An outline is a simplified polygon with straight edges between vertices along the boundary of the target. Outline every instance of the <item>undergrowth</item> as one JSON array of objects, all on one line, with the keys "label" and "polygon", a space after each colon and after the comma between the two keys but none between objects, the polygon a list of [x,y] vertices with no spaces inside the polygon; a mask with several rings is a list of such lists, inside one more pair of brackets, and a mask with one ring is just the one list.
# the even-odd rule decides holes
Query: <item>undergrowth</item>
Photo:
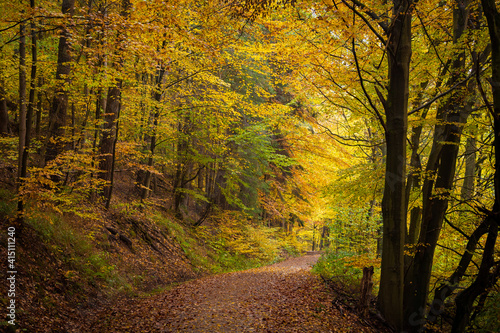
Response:
[{"label": "undergrowth", "polygon": [[[178,244],[188,259],[194,272],[204,274],[210,274],[241,270],[257,267],[282,260],[289,256],[296,256],[305,250],[305,244],[292,234],[286,234],[279,228],[270,228],[257,221],[253,220],[238,212],[222,212],[213,216],[202,226],[196,228],[157,210],[134,206],[129,204],[115,207],[119,214],[125,217],[142,215],[162,230],[164,234]],[[92,218],[95,222],[91,222],[86,218],[69,213],[54,210],[49,207],[44,208],[27,203],[27,210],[32,212],[25,216],[25,222],[38,236],[60,265],[64,277],[84,290],[90,286],[112,293],[117,292],[134,293],[140,289],[143,283],[141,277],[127,268],[127,259],[117,260],[112,258],[109,251],[114,251],[107,238],[97,212]],[[16,201],[11,191],[0,189],[0,214],[6,217],[14,218],[16,211]],[[136,242],[143,242],[132,230],[128,230],[130,237]],[[154,293],[169,286],[158,285],[149,292]]]},{"label": "undergrowth", "polygon": [[378,282],[380,278],[380,260],[369,254],[359,254],[343,251],[335,251],[327,250],[320,258],[314,266],[313,268],[313,272],[319,274],[327,279],[340,283],[351,288],[358,288],[363,275],[363,267],[375,266],[373,278],[374,284],[374,294],[378,293]]},{"label": "undergrowth", "polygon": [[108,286],[117,289],[130,290],[131,286],[126,281],[116,270],[116,265],[110,263],[107,252],[96,248],[96,241],[94,233],[82,230],[73,225],[72,220],[55,212],[50,212],[40,216],[29,217],[26,221],[42,238],[49,249],[59,258],[64,262],[66,270],[64,272],[65,277],[70,280],[79,283],[88,283],[95,286]]},{"label": "undergrowth", "polygon": [[166,228],[168,233],[176,239],[191,262],[198,270],[213,273],[219,273],[253,268],[279,261],[285,257],[298,255],[303,250],[300,243],[292,236],[287,236],[278,228],[269,228],[249,220],[242,213],[226,212],[213,217],[207,225],[194,228],[181,223],[159,214],[152,215],[155,221]]}]

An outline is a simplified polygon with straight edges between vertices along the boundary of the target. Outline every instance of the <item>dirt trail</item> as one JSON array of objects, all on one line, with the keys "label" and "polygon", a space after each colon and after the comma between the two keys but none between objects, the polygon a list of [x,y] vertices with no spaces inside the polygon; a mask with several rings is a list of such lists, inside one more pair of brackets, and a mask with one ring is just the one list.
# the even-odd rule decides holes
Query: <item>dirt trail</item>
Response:
[{"label": "dirt trail", "polygon": [[310,268],[318,259],[320,255],[308,255],[294,258],[269,266],[238,272],[216,275],[188,282],[159,295],[116,303],[112,309],[104,310],[88,318],[70,331],[79,332],[90,330],[94,332],[277,332],[376,332],[361,324],[357,316],[347,313],[340,313],[337,308],[332,308],[332,297],[322,282],[315,276],[309,273]]}]

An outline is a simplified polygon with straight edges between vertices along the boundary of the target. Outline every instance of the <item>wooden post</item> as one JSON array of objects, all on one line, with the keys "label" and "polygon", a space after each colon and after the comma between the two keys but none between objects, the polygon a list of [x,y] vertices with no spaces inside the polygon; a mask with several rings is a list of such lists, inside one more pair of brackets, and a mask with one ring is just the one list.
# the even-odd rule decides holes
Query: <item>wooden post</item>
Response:
[{"label": "wooden post", "polygon": [[363,317],[366,317],[368,314],[372,291],[373,285],[372,277],[374,272],[374,267],[370,266],[369,268],[365,267],[363,269],[363,277],[361,281],[361,293],[360,302],[359,306]]}]

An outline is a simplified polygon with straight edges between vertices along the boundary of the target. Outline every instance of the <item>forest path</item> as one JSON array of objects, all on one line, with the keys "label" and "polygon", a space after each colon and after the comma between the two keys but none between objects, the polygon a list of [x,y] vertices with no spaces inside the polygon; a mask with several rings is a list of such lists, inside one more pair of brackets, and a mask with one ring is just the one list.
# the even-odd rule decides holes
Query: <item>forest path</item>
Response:
[{"label": "forest path", "polygon": [[282,332],[377,332],[371,328],[363,325],[357,316],[346,311],[341,313],[338,309],[332,306],[333,297],[321,280],[309,272],[311,267],[320,258],[318,254],[289,259],[269,266],[237,272],[215,275],[187,282],[161,294],[152,296],[115,303],[113,307],[90,316],[77,328],[73,327],[73,332],[89,331],[97,332]]}]

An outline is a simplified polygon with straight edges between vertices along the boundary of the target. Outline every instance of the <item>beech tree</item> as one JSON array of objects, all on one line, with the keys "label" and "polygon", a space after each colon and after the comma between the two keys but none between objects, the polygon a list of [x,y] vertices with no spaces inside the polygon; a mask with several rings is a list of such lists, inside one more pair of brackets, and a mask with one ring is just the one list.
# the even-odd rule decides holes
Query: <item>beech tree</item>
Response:
[{"label": "beech tree", "polygon": [[[68,84],[72,58],[69,42],[70,34],[67,26],[65,24],[60,26],[60,32],[57,61],[56,79],[58,85],[54,93],[49,114],[49,122],[45,158],[46,163],[55,159],[62,150],[64,145],[61,141],[64,136],[67,123],[68,93],[67,88],[64,84]],[[61,7],[62,14],[70,16],[74,13],[75,0],[63,0]]]}]

